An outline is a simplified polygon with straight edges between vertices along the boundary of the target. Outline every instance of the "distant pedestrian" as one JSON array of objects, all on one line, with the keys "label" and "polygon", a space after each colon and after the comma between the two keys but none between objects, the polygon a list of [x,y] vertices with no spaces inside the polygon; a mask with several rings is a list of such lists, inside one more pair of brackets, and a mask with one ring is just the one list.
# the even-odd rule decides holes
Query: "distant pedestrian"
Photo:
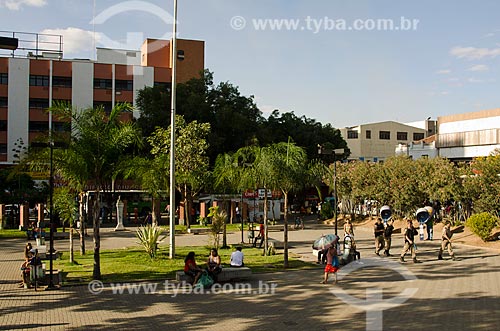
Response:
[{"label": "distant pedestrian", "polygon": [[404,234],[404,245],[403,250],[400,257],[400,262],[405,262],[404,257],[407,252],[410,251],[414,263],[418,263],[419,262],[416,257],[416,246],[414,241],[414,237],[418,234],[418,231],[414,228],[411,220],[407,220],[407,227],[404,231],[403,236]]},{"label": "distant pedestrian", "polygon": [[349,236],[353,239],[354,237],[354,231],[353,226],[350,220],[351,219],[346,219],[346,221],[344,225],[344,237]]},{"label": "distant pedestrian", "polygon": [[381,218],[379,216],[374,226],[375,246],[375,254],[378,255],[381,249],[384,248],[384,225]]},{"label": "distant pedestrian", "polygon": [[427,235],[427,239],[425,240],[433,240],[433,231],[434,219],[434,215],[431,215],[428,220],[427,220],[425,224],[426,225]]},{"label": "distant pedestrian", "polygon": [[327,264],[324,270],[324,278],[322,282],[320,283],[325,284],[327,284],[329,274],[332,273],[335,275],[335,279],[334,283],[337,283],[337,272],[339,268],[339,262],[337,254],[337,251],[334,245],[331,245],[328,249],[327,253],[326,254],[327,260]]},{"label": "distant pedestrian", "polygon": [[391,256],[390,251],[392,238],[392,234],[394,230],[393,221],[394,220],[388,220],[384,230],[384,242],[385,246],[384,253],[386,256]]},{"label": "distant pedestrian", "polygon": [[452,235],[451,226],[449,221],[446,221],[446,222],[442,230],[442,234],[441,245],[438,256],[438,260],[442,260],[442,254],[445,249],[448,248],[448,252],[451,258],[455,261],[456,259],[452,248],[451,239]]}]

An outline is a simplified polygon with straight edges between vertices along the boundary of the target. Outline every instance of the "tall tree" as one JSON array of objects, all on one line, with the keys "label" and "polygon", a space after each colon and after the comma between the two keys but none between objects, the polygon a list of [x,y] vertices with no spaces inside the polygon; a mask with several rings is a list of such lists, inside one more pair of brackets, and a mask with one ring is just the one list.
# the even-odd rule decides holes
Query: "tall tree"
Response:
[{"label": "tall tree", "polygon": [[54,209],[58,214],[63,223],[68,223],[69,227],[69,262],[74,263],[73,236],[73,231],[77,213],[77,209],[75,205],[75,196],[68,187],[61,187],[63,188],[56,189],[54,193]]},{"label": "tall tree", "polygon": [[[182,195],[182,196],[188,228],[193,221],[191,218],[191,209],[193,204],[193,200],[207,183],[210,175],[209,170],[209,161],[207,155],[208,144],[206,138],[210,132],[210,124],[194,121],[187,123],[182,115],[176,115],[176,121],[175,162],[176,166],[175,173],[175,184],[176,188]],[[168,156],[170,152],[170,127],[166,130],[162,128],[157,128],[153,134],[147,140],[152,147],[151,154],[159,156],[166,153]],[[176,206],[171,206],[172,212]]]},{"label": "tall tree", "polygon": [[283,142],[271,145],[268,149],[272,174],[272,187],[280,189],[284,197],[284,267],[287,268],[289,263],[288,258],[288,198],[290,192],[297,191],[304,187],[305,181],[307,177],[307,155],[303,148],[297,146],[292,142],[288,141],[288,143]]},{"label": "tall tree", "polygon": [[131,110],[131,106],[127,104],[117,104],[108,115],[103,107],[89,108],[81,110],[74,110],[66,106],[55,106],[52,110],[57,117],[70,119],[72,124],[71,138],[66,149],[58,149],[54,151],[54,169],[69,186],[74,188],[81,193],[89,183],[93,184],[96,193],[93,203],[93,224],[94,258],[93,279],[101,279],[100,260],[100,226],[99,217],[101,193],[109,187],[120,160],[125,156],[131,146],[142,144],[140,132],[133,122],[123,122],[120,118],[120,114]]}]

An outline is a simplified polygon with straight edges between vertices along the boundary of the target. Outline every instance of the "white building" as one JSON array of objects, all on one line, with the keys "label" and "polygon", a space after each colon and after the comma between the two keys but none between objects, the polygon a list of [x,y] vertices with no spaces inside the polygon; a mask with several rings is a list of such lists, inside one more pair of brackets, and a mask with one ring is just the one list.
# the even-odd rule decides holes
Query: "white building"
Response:
[{"label": "white building", "polygon": [[340,129],[341,134],[346,141],[351,154],[347,160],[357,160],[378,162],[383,161],[388,158],[395,155],[394,145],[402,144],[407,145],[415,141],[425,139],[427,132],[425,128],[420,128],[392,121],[386,121],[377,123],[363,124],[358,126],[348,127]]},{"label": "white building", "polygon": [[487,156],[497,148],[500,148],[500,108],[496,109],[461,114],[444,116],[438,117],[438,137],[436,147],[437,147],[439,156],[453,160],[469,160],[475,157]]}]

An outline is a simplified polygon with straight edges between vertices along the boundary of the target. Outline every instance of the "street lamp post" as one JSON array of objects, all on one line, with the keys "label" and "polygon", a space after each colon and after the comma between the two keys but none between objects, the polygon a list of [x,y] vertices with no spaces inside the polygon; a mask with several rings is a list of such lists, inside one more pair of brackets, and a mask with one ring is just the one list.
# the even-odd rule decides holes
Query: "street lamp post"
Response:
[{"label": "street lamp post", "polygon": [[169,255],[170,259],[175,259],[175,209],[176,211],[175,202],[175,124],[176,102],[176,85],[177,51],[177,0],[174,0],[173,36],[172,39],[171,51],[172,61],[172,77],[171,100],[171,125],[170,148],[170,186],[169,190],[170,198],[170,217],[169,221],[170,227],[170,240]]},{"label": "street lamp post", "polygon": [[53,67],[53,63],[50,59],[49,92],[49,138],[50,158],[49,181],[49,217],[50,221],[49,244],[49,254],[50,258],[49,265],[49,284],[47,289],[53,289],[55,288],[53,280],[53,259],[55,258],[54,249],[54,211],[53,200],[54,182],[53,159],[54,140],[53,137],[53,129],[52,98],[52,87]]}]

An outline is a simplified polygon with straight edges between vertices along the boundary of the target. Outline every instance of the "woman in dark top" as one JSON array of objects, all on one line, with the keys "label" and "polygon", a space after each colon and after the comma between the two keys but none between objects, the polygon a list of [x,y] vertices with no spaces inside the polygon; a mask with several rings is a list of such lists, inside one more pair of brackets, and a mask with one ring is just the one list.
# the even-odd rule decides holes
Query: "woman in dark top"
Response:
[{"label": "woman in dark top", "polygon": [[184,270],[185,274],[190,276],[194,279],[193,284],[193,285],[197,283],[198,280],[202,273],[202,269],[197,266],[195,260],[195,253],[191,251],[187,255],[185,259],[185,263]]}]

